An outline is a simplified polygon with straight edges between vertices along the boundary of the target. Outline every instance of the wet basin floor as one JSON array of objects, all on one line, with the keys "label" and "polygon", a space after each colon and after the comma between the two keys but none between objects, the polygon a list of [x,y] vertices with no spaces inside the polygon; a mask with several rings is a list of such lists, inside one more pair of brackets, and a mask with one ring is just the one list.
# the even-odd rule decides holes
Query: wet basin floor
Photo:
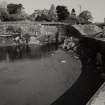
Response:
[{"label": "wet basin floor", "polygon": [[0,62],[0,105],[49,105],[59,98],[62,94],[66,92],[73,84],[77,80],[81,73],[81,64],[79,60],[76,60],[62,50],[59,49],[55,51],[48,56],[43,58],[43,57],[39,59],[27,59],[19,60],[11,62],[7,60],[8,61],[4,61]]}]

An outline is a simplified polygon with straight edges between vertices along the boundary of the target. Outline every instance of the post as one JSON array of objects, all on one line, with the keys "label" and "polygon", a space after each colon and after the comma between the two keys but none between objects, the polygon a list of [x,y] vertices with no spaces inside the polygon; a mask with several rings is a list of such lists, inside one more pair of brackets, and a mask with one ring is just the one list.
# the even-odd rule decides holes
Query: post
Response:
[{"label": "post", "polygon": [[56,43],[56,48],[58,48],[59,36],[59,32],[58,30],[55,37]]}]

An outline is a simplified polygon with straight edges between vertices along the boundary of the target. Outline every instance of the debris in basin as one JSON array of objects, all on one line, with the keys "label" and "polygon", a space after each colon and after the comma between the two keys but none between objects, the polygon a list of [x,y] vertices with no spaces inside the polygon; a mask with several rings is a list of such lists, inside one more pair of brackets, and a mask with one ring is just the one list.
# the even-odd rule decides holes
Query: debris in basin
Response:
[{"label": "debris in basin", "polygon": [[31,37],[30,40],[29,44],[33,44],[40,45],[42,43],[34,37]]},{"label": "debris in basin", "polygon": [[54,56],[54,53],[52,53],[51,56]]},{"label": "debris in basin", "polygon": [[75,42],[74,44],[72,37],[68,38],[65,38],[63,46],[62,45],[63,49],[64,49],[68,50],[73,48],[75,46]]},{"label": "debris in basin", "polygon": [[72,51],[76,50],[78,43],[79,40],[77,38],[73,37],[68,37],[66,38],[65,38],[62,48],[68,50],[74,50]]},{"label": "debris in basin", "polygon": [[61,63],[66,63],[66,60],[61,60]]}]

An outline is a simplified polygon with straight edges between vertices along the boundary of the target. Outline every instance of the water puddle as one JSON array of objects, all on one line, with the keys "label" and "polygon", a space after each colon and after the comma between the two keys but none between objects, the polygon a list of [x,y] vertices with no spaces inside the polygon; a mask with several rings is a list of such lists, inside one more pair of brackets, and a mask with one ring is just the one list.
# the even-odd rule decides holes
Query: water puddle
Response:
[{"label": "water puddle", "polygon": [[50,43],[52,44],[40,45],[30,45],[24,46],[26,45],[16,46],[12,46],[0,47],[0,61],[5,61],[9,62],[19,60],[28,59],[32,60],[30,59],[39,59],[45,57],[46,57],[53,54],[53,50],[54,52],[57,48],[56,49],[56,44],[54,43]]}]

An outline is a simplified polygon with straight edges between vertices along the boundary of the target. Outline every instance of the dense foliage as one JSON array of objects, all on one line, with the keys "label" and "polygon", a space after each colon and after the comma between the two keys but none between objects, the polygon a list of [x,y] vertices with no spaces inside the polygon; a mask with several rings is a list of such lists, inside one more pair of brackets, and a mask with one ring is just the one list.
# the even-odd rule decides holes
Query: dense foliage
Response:
[{"label": "dense foliage", "polygon": [[84,11],[83,11],[79,14],[78,18],[81,24],[82,23],[90,23],[92,20],[93,19],[92,14],[90,11],[86,10]]},{"label": "dense foliage", "polygon": [[8,4],[7,6],[7,10],[9,14],[13,14],[20,13],[23,8],[23,5],[21,4]]},{"label": "dense foliage", "polygon": [[92,13],[91,12],[87,10],[83,11],[77,16],[76,14],[76,10],[74,8],[70,11],[72,12],[70,14],[69,11],[67,7],[62,5],[59,5],[55,7],[55,6],[53,3],[48,11],[47,9],[41,10],[36,10],[36,13],[35,11],[30,15],[26,14],[26,11],[25,13],[24,8],[22,4],[16,4],[12,3],[8,4],[5,3],[5,6],[1,4],[0,5],[0,20],[3,21],[16,21],[25,20],[27,19],[33,21],[51,21],[49,22],[54,21],[67,22],[68,24],[68,22],[72,24],[76,24],[79,23],[84,24],[91,23],[93,18],[92,15]]},{"label": "dense foliage", "polygon": [[56,8],[57,15],[58,19],[58,21],[62,21],[66,20],[69,16],[70,13],[69,12],[66,6],[62,6],[58,5]]}]

